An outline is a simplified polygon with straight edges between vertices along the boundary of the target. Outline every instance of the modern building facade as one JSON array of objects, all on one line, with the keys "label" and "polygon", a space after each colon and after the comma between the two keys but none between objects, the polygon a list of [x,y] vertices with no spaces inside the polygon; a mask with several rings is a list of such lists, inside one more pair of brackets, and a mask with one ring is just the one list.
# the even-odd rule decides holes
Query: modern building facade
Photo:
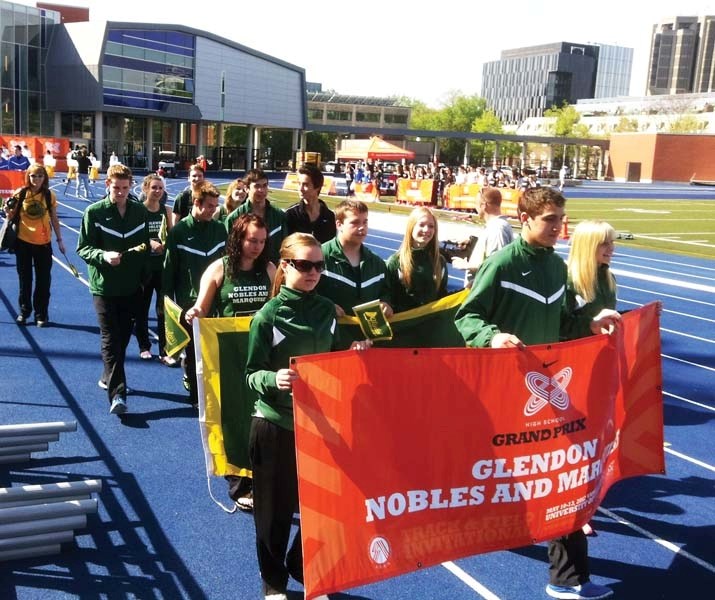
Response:
[{"label": "modern building facade", "polygon": [[578,44],[567,42],[550,44],[502,51],[500,60],[485,63],[483,67],[482,94],[488,105],[506,125],[517,125],[529,117],[540,117],[546,109],[566,103],[573,104],[580,98],[595,98],[597,93],[607,95],[628,93],[632,60],[632,49],[594,44]]},{"label": "modern building facade", "polygon": [[46,65],[49,42],[53,30],[60,21],[60,13],[0,1],[0,52],[1,56],[0,77],[0,103],[2,107],[0,121],[0,135],[7,138],[17,135],[30,134],[51,136],[54,132],[54,118],[52,112],[47,110],[48,97],[45,83]]},{"label": "modern building facade", "polygon": [[664,20],[653,26],[647,88],[646,93],[650,95],[697,93],[715,92],[715,16],[680,16]]},{"label": "modern building facade", "polygon": [[223,129],[234,124],[249,129],[247,146],[241,149],[234,168],[244,168],[256,158],[262,129],[290,130],[296,149],[306,124],[305,69],[206,32],[179,25],[112,22],[69,22],[60,12],[0,2],[0,27],[2,31],[2,118],[0,124],[2,135],[53,136],[87,144],[104,164],[113,150],[125,164],[135,168],[154,168],[161,150],[178,151],[179,159],[191,160],[223,145]]},{"label": "modern building facade", "polygon": [[407,128],[412,108],[401,106],[395,98],[379,98],[375,97],[342,95],[331,92],[313,91],[309,88],[307,94],[307,117],[310,124],[362,126],[371,125],[382,128]]}]

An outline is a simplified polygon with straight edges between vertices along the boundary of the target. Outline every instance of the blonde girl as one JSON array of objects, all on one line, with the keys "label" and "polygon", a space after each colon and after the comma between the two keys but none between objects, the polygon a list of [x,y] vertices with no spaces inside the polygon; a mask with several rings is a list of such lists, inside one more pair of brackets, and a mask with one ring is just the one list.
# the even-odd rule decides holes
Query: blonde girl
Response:
[{"label": "blonde girl", "polygon": [[425,207],[417,207],[408,216],[404,238],[397,252],[387,260],[387,280],[393,302],[394,311],[399,312],[415,308],[447,295],[448,272],[446,264],[439,252],[438,227],[436,219],[431,210]]}]

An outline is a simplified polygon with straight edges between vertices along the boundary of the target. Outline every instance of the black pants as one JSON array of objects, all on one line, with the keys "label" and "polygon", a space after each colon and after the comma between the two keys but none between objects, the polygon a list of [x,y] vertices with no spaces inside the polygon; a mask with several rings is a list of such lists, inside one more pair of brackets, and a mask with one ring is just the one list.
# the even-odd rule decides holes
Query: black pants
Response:
[{"label": "black pants", "polygon": [[586,535],[580,529],[570,534],[553,540],[548,543],[549,572],[551,584],[561,586],[575,586],[580,585],[588,581],[590,577],[588,559],[588,544]]},{"label": "black pants", "polygon": [[162,270],[150,272],[143,283],[142,304],[140,309],[137,314],[135,329],[135,333],[140,351],[151,350],[151,344],[148,325],[149,313],[151,305],[152,297],[155,293],[155,311],[157,318],[157,332],[159,339],[159,356],[165,355],[166,338],[165,336],[163,295],[161,290],[162,274]]},{"label": "black pants", "polygon": [[249,441],[249,452],[253,473],[254,518],[256,530],[256,542],[259,567],[264,584],[278,592],[285,592],[289,575],[298,581],[303,582],[301,535],[299,526],[289,550],[288,545],[293,518],[298,506],[298,492],[294,432],[282,428],[262,418],[253,417]]},{"label": "black pants", "polygon": [[[17,239],[15,248],[16,265],[19,281],[19,309],[22,316],[29,317],[34,308],[36,319],[47,321],[50,296],[52,260],[52,249],[51,244],[33,244]],[[33,268],[34,270],[35,287],[33,292]]]},{"label": "black pants", "polygon": [[93,295],[93,301],[100,329],[101,343],[101,354],[104,366],[101,380],[106,383],[109,403],[117,394],[126,400],[126,379],[124,367],[126,349],[130,339],[133,326],[141,299],[141,292],[138,290],[131,295],[111,297]]}]

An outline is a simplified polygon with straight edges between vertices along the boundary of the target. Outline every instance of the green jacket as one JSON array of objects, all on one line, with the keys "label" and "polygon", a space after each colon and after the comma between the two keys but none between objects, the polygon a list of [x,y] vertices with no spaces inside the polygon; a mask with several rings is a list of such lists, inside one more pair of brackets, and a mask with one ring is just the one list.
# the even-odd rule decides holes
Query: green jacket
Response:
[{"label": "green jacket", "polygon": [[437,276],[439,280],[439,286],[435,287],[433,275],[432,257],[426,248],[412,250],[413,262],[414,266],[411,286],[407,290],[402,279],[398,253],[393,254],[387,261],[387,279],[389,294],[394,303],[392,307],[395,312],[401,312],[427,304],[447,295],[448,271],[444,259],[440,257],[441,272]]},{"label": "green jacket", "polygon": [[[89,284],[90,292],[94,295],[113,297],[131,295],[141,288],[142,275],[146,268],[149,248],[149,230],[147,224],[148,212],[142,204],[127,200],[125,214],[121,216],[115,204],[106,197],[89,206],[84,212],[77,247],[77,254],[88,264]],[[113,267],[103,260],[104,251],[115,251],[124,253],[119,265]],[[130,250],[138,247],[142,244],[146,245],[143,250]]]},{"label": "green jacket", "polygon": [[193,202],[191,185],[178,193],[175,198],[172,210],[173,213],[179,215],[179,219],[184,218],[190,214]]},{"label": "green jacket", "polygon": [[[604,308],[615,310],[617,301],[615,283],[615,279],[608,266],[604,264],[599,266],[597,273],[597,279],[596,296],[592,302],[586,303],[584,299],[578,295],[570,279],[567,284],[566,297],[567,307],[570,312],[584,314],[592,318]],[[608,284],[613,281],[613,288]]]},{"label": "green jacket", "polygon": [[354,315],[352,307],[372,300],[379,299],[391,305],[391,299],[387,285],[387,269],[383,260],[363,244],[360,253],[360,262],[357,267],[353,267],[345,255],[339,241],[336,237],[322,245],[326,269],[322,274],[317,288],[317,292],[342,307],[347,315]]},{"label": "green jacket", "polygon": [[[592,302],[586,303],[582,297],[578,295],[570,279],[567,284],[566,295],[566,307],[568,312],[583,318],[593,319],[603,308],[615,310],[617,301],[615,279],[608,266],[604,264],[598,267],[597,278],[596,296]],[[562,327],[561,334],[562,339],[571,339],[578,336],[573,332],[569,330],[574,324],[573,320]],[[613,280],[613,289],[608,283]],[[577,327],[579,321],[575,321]]]},{"label": "green jacket", "polygon": [[302,292],[282,286],[278,295],[273,298],[256,313],[250,325],[246,371],[247,385],[259,394],[254,413],[285,429],[293,430],[293,407],[292,392],[277,389],[276,373],[279,369],[290,368],[290,358],[309,354],[330,352],[337,344],[337,327],[334,303],[314,292],[308,293]]},{"label": "green jacket", "polygon": [[509,245],[488,257],[479,270],[473,288],[455,316],[456,325],[469,347],[489,347],[495,334],[508,333],[516,335],[527,345],[550,343],[559,341],[562,324],[570,327],[577,338],[589,334],[588,319],[577,319],[566,310],[565,297],[567,271],[565,262],[555,253],[553,248],[539,248],[529,245],[521,236]]},{"label": "green jacket", "polygon": [[190,214],[175,225],[168,233],[165,248],[165,257],[162,284],[162,292],[184,309],[192,307],[197,298],[202,274],[210,263],[224,255],[227,235],[226,230],[220,222],[212,220],[206,221],[198,221]]},{"label": "green jacket", "polygon": [[[286,235],[286,219],[284,211],[278,208],[272,206],[268,200],[266,200],[265,220],[268,228],[269,237],[268,242],[268,259],[277,265],[280,257],[280,247],[283,240]],[[228,215],[225,220],[226,227],[226,231],[230,232],[234,222],[239,216],[253,212],[251,200],[247,200]]]}]

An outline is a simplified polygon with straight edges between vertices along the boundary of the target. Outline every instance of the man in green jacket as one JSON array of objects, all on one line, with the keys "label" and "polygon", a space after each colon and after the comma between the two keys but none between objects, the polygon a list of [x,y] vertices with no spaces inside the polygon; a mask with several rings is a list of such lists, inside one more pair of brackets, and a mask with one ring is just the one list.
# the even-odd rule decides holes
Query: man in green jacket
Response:
[{"label": "man in green jacket", "polygon": [[98,385],[107,391],[111,414],[121,415],[127,411],[126,399],[127,389],[124,365],[126,349],[131,336],[132,323],[141,304],[141,280],[148,256],[149,234],[147,223],[147,210],[142,204],[128,200],[133,175],[129,168],[123,165],[114,165],[107,170],[108,196],[90,205],[84,212],[77,248],[78,255],[88,264],[89,285],[98,319],[101,337],[101,353],[104,365],[104,369]]},{"label": "man in green jacket", "polygon": [[[567,271],[565,263],[554,251],[565,215],[565,198],[553,188],[533,188],[525,191],[519,202],[519,219],[522,225],[521,237],[486,259],[482,265],[469,295],[456,314],[456,325],[469,347],[522,348],[526,345],[559,342],[561,328],[566,326],[579,337],[609,329],[617,324],[620,316],[616,311],[604,310],[592,319],[569,314],[565,306]],[[609,588],[592,583],[589,575],[587,539],[582,529],[549,542],[550,582],[545,589],[550,597],[565,599],[597,599],[609,597],[613,593]]]},{"label": "man in green jacket", "polygon": [[[179,221],[169,232],[167,236],[162,284],[163,293],[174,301],[185,311],[194,305],[197,298],[202,274],[209,264],[224,255],[227,233],[222,223],[213,219],[213,215],[217,208],[220,194],[212,184],[204,182],[193,191],[193,196],[191,213]],[[191,404],[197,404],[196,380],[193,338],[185,350],[185,357],[182,363],[184,370],[184,384],[190,394]]]},{"label": "man in green jacket", "polygon": [[[368,207],[364,202],[356,200],[344,200],[335,209],[337,236],[321,245],[326,266],[316,289],[319,294],[328,298],[336,304],[336,316],[354,315],[353,307],[373,300],[380,300],[383,313],[388,319],[393,313],[386,283],[386,264],[381,258],[363,244],[368,232]],[[352,340],[346,330],[342,343],[347,347]]]},{"label": "man in green jacket", "polygon": [[267,225],[269,237],[268,242],[268,256],[270,261],[277,265],[279,261],[279,253],[281,244],[286,234],[286,217],[284,211],[271,205],[267,198],[268,192],[268,177],[261,169],[250,169],[243,180],[248,187],[248,200],[237,207],[226,219],[226,231],[230,231],[236,219],[243,214],[252,213],[261,216]]}]

